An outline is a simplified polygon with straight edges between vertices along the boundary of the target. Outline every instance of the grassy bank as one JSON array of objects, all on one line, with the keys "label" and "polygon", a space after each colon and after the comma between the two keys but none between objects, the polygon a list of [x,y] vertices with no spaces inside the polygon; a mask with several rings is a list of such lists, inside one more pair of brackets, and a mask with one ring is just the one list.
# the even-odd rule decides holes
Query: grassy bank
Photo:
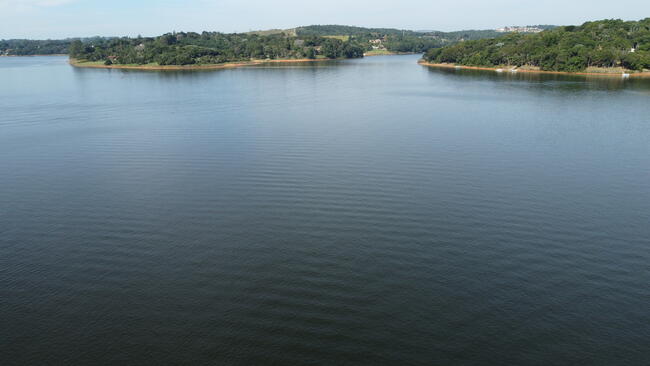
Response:
[{"label": "grassy bank", "polygon": [[371,50],[373,51],[368,51],[364,53],[364,56],[375,56],[389,55],[393,55],[397,54],[387,50]]}]

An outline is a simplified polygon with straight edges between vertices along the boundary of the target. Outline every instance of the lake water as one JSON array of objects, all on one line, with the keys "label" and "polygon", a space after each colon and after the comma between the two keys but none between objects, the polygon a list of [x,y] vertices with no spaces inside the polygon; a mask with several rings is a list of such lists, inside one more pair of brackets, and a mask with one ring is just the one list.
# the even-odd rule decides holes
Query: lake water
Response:
[{"label": "lake water", "polygon": [[259,67],[203,72],[154,72],[72,69],[64,57],[0,58],[0,365],[647,365],[650,358],[650,80],[521,75],[429,69],[416,64],[418,56],[396,56],[303,65]]}]

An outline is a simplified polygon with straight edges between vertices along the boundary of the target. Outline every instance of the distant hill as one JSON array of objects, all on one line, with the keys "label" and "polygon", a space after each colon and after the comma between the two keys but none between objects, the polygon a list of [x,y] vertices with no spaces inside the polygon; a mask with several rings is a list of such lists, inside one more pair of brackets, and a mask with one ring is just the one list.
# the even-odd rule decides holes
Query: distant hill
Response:
[{"label": "distant hill", "polygon": [[640,21],[604,20],[584,23],[580,26],[553,27],[537,34],[522,34],[518,33],[508,34],[499,38],[468,41],[428,51],[424,59],[433,63],[451,63],[470,66],[527,66],[549,71],[564,71],[573,72],[582,71],[591,67],[604,68],[620,67],[630,70],[639,70],[650,69],[650,17]]},{"label": "distant hill", "polygon": [[496,29],[497,32],[502,33],[516,32],[519,33],[538,33],[547,30],[552,29],[558,27],[551,25],[530,25],[526,26],[509,26]]},{"label": "distant hill", "polygon": [[109,38],[97,37],[90,38],[74,38],[59,40],[36,40],[20,39],[0,40],[0,55],[9,56],[23,56],[44,55],[67,54],[72,43],[76,40],[80,40],[84,42],[93,42]]},{"label": "distant hill", "polygon": [[489,38],[493,38],[503,35],[494,30],[461,30],[463,31],[443,32],[439,31],[435,31],[429,32],[424,34],[424,36],[435,37],[440,39],[446,44],[454,43],[460,41],[472,40]]},{"label": "distant hill", "polygon": [[296,36],[347,36],[358,40],[363,44],[367,44],[371,41],[373,49],[381,49],[392,52],[411,52],[416,53],[425,51],[432,48],[441,47],[463,41],[498,37],[504,35],[494,30],[467,30],[452,32],[430,31],[419,31],[405,30],[390,28],[369,28],[340,25],[313,25],[295,28]]},{"label": "distant hill", "polygon": [[296,29],[272,29],[270,30],[260,30],[247,32],[247,34],[259,35],[260,36],[279,35],[296,36]]},{"label": "distant hill", "polygon": [[14,39],[10,40],[0,40],[0,55],[13,55],[18,56],[35,55],[67,54],[70,46],[73,40],[70,39],[66,40],[35,40]]},{"label": "distant hill", "polygon": [[[497,37],[502,34],[495,29],[483,30],[466,30],[447,32],[437,31],[433,30],[429,31],[418,31],[389,28],[369,28],[340,25],[312,25],[295,28],[295,31],[298,36],[304,35],[327,36],[339,36],[343,35],[360,37],[369,35],[376,36],[404,36],[436,38],[444,42],[450,43],[462,40],[471,40]],[[556,26],[540,25],[538,26],[527,26],[530,28],[537,28],[545,30]]]},{"label": "distant hill", "polygon": [[406,33],[415,34],[415,32],[411,31],[388,28],[368,28],[352,26],[338,25],[312,25],[308,26],[304,26],[296,28],[296,34],[299,36],[335,36],[340,35],[355,36],[376,35],[374,36],[395,35],[401,35]]}]

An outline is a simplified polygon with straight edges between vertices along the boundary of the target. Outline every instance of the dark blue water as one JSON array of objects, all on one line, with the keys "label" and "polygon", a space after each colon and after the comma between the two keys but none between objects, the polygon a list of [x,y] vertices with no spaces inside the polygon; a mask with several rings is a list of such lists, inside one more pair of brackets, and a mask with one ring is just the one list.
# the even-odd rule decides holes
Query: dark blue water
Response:
[{"label": "dark blue water", "polygon": [[397,56],[283,67],[260,67],[209,72],[170,73],[72,69],[62,57],[0,58],[0,365],[648,365],[650,355],[650,81],[432,70],[416,65],[417,56]]}]

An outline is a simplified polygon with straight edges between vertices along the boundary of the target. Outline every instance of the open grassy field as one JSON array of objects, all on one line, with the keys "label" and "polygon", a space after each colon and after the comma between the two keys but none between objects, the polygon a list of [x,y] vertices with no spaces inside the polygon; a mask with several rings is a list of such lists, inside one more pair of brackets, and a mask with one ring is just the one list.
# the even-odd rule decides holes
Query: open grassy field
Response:
[{"label": "open grassy field", "polygon": [[365,52],[364,55],[365,56],[373,56],[388,55],[392,55],[396,54],[392,52],[385,49],[376,49],[378,50],[373,50]]},{"label": "open grassy field", "polygon": [[322,36],[325,38],[339,39],[340,40],[346,42],[350,39],[350,36],[346,35],[332,35],[330,36]]}]

